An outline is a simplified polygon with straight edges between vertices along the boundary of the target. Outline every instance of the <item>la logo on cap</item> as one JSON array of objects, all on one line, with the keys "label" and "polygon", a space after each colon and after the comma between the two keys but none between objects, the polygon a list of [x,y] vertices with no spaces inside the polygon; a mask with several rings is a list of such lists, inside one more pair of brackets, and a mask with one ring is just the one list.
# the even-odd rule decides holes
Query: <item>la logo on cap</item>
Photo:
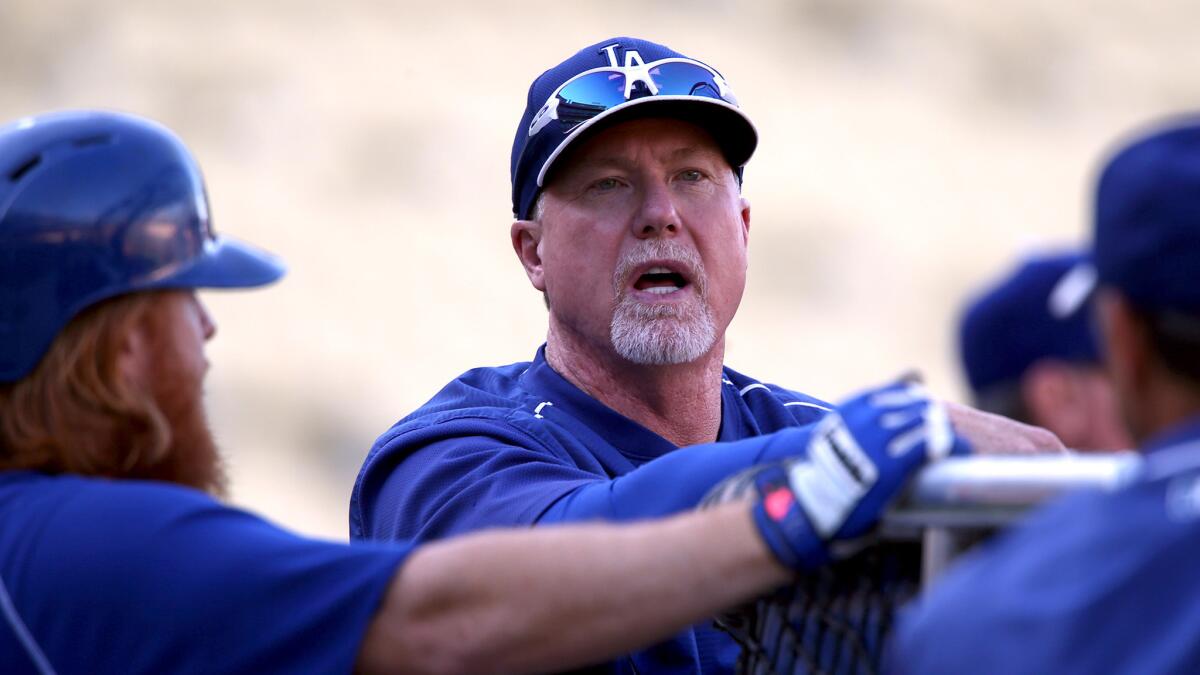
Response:
[{"label": "la logo on cap", "polygon": [[[625,61],[624,68],[644,67],[645,63],[637,50],[627,50],[625,53]],[[614,43],[602,48],[600,52],[607,55],[610,66],[614,68],[621,67],[618,62],[615,50],[621,46],[620,43]]]}]

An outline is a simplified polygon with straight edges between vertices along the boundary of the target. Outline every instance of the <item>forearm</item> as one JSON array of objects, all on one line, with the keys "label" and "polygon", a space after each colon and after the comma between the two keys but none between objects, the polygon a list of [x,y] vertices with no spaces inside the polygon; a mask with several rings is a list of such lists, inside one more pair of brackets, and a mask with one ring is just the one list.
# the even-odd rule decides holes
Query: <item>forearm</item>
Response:
[{"label": "forearm", "polygon": [[430,545],[417,550],[399,572],[365,639],[360,664],[364,669],[415,672],[538,672],[576,667],[609,658],[664,639],[687,626],[787,582],[790,574],[775,560],[756,533],[748,504],[740,503],[651,523],[626,526],[588,525],[486,533]]},{"label": "forearm", "polygon": [[554,503],[538,520],[543,524],[598,519],[618,521],[667,516],[694,508],[712,488],[726,478],[753,466],[802,454],[811,433],[811,427],[798,427],[763,436],[733,442],[709,444],[685,447],[658,458],[625,475],[609,481],[599,481],[583,486]]}]

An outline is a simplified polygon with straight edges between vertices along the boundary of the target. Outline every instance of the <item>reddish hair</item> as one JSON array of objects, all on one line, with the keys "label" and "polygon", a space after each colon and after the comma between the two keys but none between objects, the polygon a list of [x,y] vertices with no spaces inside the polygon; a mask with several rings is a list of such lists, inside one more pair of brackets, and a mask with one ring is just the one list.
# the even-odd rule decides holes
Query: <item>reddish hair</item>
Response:
[{"label": "reddish hair", "polygon": [[151,315],[159,293],[133,293],[102,302],[80,313],[60,332],[33,372],[15,383],[0,383],[0,470],[23,469],[94,476],[133,478],[154,476],[156,467],[166,460],[173,439],[170,425],[149,387],[132,381],[120,370],[119,357],[127,336]]}]

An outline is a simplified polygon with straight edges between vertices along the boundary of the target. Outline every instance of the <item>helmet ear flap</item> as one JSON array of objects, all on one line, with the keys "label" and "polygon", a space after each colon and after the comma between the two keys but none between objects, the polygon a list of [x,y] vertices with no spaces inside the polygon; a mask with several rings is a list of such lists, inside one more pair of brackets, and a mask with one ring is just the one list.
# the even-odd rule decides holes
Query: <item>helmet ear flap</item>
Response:
[{"label": "helmet ear flap", "polygon": [[33,369],[60,330],[80,311],[100,301],[123,293],[154,288],[257,285],[280,277],[283,267],[269,254],[240,255],[233,267],[221,248],[240,244],[218,240],[213,233],[203,180],[192,154],[172,132],[148,120],[125,114],[83,111],[46,114],[0,128],[0,169],[12,167],[0,177],[0,259],[13,263],[0,266],[0,381],[16,381]]}]

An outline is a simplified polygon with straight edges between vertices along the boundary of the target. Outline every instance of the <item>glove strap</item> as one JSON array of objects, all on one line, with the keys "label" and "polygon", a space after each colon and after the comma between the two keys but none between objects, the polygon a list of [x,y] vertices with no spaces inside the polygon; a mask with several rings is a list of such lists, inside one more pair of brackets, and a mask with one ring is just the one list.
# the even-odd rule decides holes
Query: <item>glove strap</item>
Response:
[{"label": "glove strap", "polygon": [[780,466],[772,466],[758,473],[755,477],[756,488],[760,497],[753,508],[753,517],[760,533],[769,549],[784,566],[794,570],[804,570],[817,568],[831,559],[822,539],[815,531],[790,486],[787,472]]}]

